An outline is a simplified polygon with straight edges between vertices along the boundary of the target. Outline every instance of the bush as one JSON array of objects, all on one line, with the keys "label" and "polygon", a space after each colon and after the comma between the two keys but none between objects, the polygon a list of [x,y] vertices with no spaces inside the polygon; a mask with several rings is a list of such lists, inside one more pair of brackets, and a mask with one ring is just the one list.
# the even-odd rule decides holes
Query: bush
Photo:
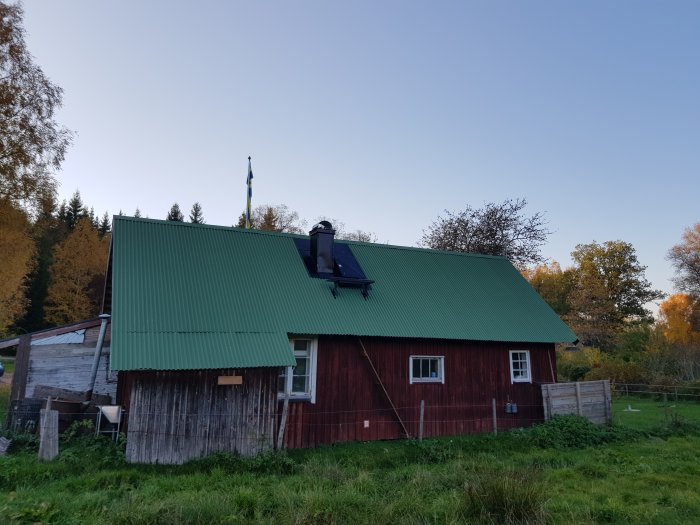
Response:
[{"label": "bush", "polygon": [[214,453],[202,458],[189,461],[179,468],[188,473],[201,472],[211,472],[212,470],[219,469],[229,474],[240,472],[245,470],[245,460],[238,455],[226,452]]},{"label": "bush", "polygon": [[648,369],[634,362],[626,362],[621,359],[614,358],[610,358],[601,363],[599,367],[594,367],[585,377],[585,381],[604,380],[609,380],[615,383],[630,384],[648,384],[650,377],[650,373]]},{"label": "bush", "polygon": [[242,457],[237,454],[226,452],[215,453],[203,458],[190,461],[183,466],[179,468],[189,473],[218,470],[231,474],[246,472],[261,474],[293,474],[298,465],[285,451],[277,452],[271,451],[252,457]]},{"label": "bush", "polygon": [[80,438],[89,437],[95,437],[95,427],[92,419],[74,420],[67,429],[60,436],[63,444],[70,444],[80,440]]},{"label": "bush", "polygon": [[634,440],[642,436],[638,431],[612,425],[599,426],[592,423],[585,418],[577,415],[565,415],[561,416],[555,416],[547,422],[523,431],[523,435],[537,446],[543,448],[570,449],[582,448],[609,443]]},{"label": "bush", "polygon": [[270,452],[256,456],[245,462],[250,472],[262,474],[292,474],[296,468],[296,463],[284,452]]},{"label": "bush", "polygon": [[537,524],[546,522],[545,505],[547,501],[545,484],[541,481],[539,471],[532,469],[521,471],[510,470],[504,471],[490,471],[479,476],[466,484],[463,503],[465,515],[479,518],[481,522],[499,524]]},{"label": "bush", "polygon": [[696,435],[700,434],[700,424],[687,420],[674,410],[668,410],[666,413],[666,418],[664,423],[650,431],[654,436],[665,438],[673,436],[681,436]]},{"label": "bush", "polygon": [[583,377],[593,369],[601,366],[604,356],[600,350],[593,348],[584,348],[582,349],[557,351],[557,372],[560,379],[566,381],[578,381],[583,379]]},{"label": "bush", "polygon": [[39,447],[39,437],[35,434],[14,432],[9,430],[0,432],[0,436],[7,438],[12,442],[8,451],[8,453],[13,454],[24,452],[38,453]]}]

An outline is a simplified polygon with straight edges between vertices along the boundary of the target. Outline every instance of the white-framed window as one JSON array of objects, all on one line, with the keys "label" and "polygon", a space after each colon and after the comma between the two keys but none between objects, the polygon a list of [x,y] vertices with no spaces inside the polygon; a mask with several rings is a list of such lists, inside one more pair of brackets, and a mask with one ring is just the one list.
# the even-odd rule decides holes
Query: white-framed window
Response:
[{"label": "white-framed window", "polygon": [[308,400],[315,404],[316,365],[317,347],[317,339],[313,338],[308,338],[301,337],[290,339],[290,344],[296,360],[296,366],[292,367],[283,368],[280,373],[278,380],[278,398],[283,399],[288,392],[290,399],[301,399]]},{"label": "white-framed window", "polygon": [[419,383],[445,383],[444,362],[444,356],[415,356],[411,355],[409,359],[409,372],[410,384]]},{"label": "white-framed window", "polygon": [[532,383],[530,360],[530,354],[528,350],[512,350],[509,352],[510,360],[511,381],[514,383],[519,382],[525,382]]}]

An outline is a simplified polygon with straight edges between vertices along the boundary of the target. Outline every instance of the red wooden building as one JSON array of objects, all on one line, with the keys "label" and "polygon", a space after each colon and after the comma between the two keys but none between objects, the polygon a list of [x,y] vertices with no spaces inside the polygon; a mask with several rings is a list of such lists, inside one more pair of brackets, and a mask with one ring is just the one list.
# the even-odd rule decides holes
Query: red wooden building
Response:
[{"label": "red wooden building", "polygon": [[[527,426],[544,420],[540,384],[553,382],[554,349],[552,344],[531,343],[514,345],[500,343],[434,340],[428,339],[333,337],[322,336],[314,341],[318,348],[315,372],[314,402],[301,398],[291,402],[285,432],[285,446],[292,448],[307,447],[344,441],[391,439],[420,436],[420,408],[423,401],[423,437],[431,437],[493,431],[493,399],[496,399],[497,412],[496,419],[499,430]],[[511,375],[511,352],[513,348],[527,355],[530,378],[524,381],[513,381]],[[414,361],[437,363],[437,378],[415,378],[411,372]],[[507,403],[516,405],[517,413],[506,413]]]},{"label": "red wooden building", "polygon": [[555,381],[555,344],[577,339],[505,258],[336,240],[330,223],[319,223],[308,237],[204,225],[115,217],[105,311],[112,314],[112,369],[121,372],[117,397],[128,412],[127,455],[131,461],[177,463],[223,449],[249,455],[273,448],[280,435],[285,447],[310,447],[344,441],[444,435],[490,431],[494,422],[494,398],[499,429],[530,425],[544,418],[539,384]]}]

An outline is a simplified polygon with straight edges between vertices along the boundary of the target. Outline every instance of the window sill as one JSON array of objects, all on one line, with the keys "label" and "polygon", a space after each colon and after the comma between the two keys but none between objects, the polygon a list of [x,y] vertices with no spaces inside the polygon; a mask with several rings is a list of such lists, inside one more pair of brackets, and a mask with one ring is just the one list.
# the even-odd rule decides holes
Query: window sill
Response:
[{"label": "window sill", "polygon": [[429,378],[427,379],[412,379],[410,380],[410,384],[423,384],[427,383],[430,384],[444,384],[444,380],[443,380],[439,378],[435,378],[433,379]]},{"label": "window sill", "polygon": [[[290,395],[289,397],[289,401],[292,402],[311,402],[311,398],[312,399],[310,395]],[[278,395],[277,401],[283,401],[285,400],[285,396],[283,395]]]}]

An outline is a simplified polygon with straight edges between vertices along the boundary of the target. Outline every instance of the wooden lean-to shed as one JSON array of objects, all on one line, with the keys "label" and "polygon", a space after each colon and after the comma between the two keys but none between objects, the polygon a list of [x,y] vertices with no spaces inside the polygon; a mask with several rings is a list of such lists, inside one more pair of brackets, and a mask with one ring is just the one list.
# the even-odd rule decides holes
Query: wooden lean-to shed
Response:
[{"label": "wooden lean-to shed", "polygon": [[253,454],[274,448],[279,433],[284,447],[310,447],[342,441],[449,435],[492,430],[495,398],[499,428],[526,426],[543,419],[540,383],[556,382],[555,343],[576,341],[575,336],[505,258],[337,240],[330,224],[321,223],[305,236],[115,216],[105,310],[112,315],[112,370],[119,371],[118,399],[127,411],[127,458],[135,462],[179,463],[217,451]]},{"label": "wooden lean-to shed", "polygon": [[[17,337],[0,340],[0,350],[16,347],[16,357],[6,427],[16,432],[35,431],[38,425],[40,409],[49,397],[53,399],[53,407],[60,412],[59,422],[62,430],[75,420],[90,417],[91,413],[89,405],[103,405],[113,403],[116,396],[117,374],[109,372],[110,350],[110,332],[108,322],[99,318],[95,318],[25,334]],[[104,333],[101,342],[99,336],[104,322]]]}]

